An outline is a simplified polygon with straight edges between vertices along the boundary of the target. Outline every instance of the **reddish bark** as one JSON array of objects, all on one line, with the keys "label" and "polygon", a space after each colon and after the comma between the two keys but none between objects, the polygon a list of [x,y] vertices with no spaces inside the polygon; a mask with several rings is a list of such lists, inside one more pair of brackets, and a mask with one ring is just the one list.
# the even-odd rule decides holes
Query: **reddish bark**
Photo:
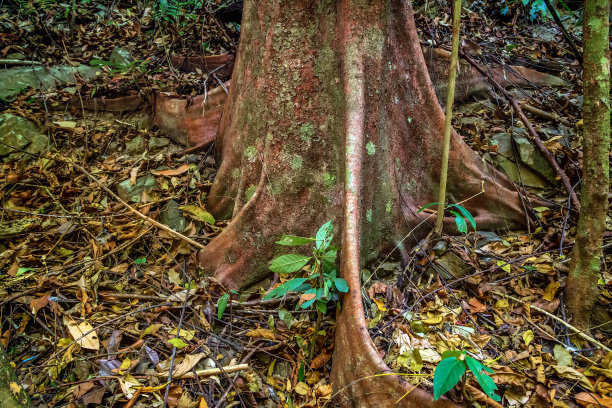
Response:
[{"label": "reddish bark", "polygon": [[[233,219],[226,229],[190,261],[216,276],[227,288],[241,288],[266,276],[268,262],[283,249],[273,244],[283,234],[311,236],[322,223],[332,218],[341,241],[341,275],[349,282],[350,292],[342,298],[342,310],[338,315],[332,374],[333,385],[345,406],[391,407],[453,406],[446,399],[434,403],[427,393],[394,376],[370,376],[389,371],[374,348],[368,334],[360,292],[360,271],[364,263],[389,252],[408,235],[410,246],[429,232],[433,225],[418,208],[435,200],[444,118],[428,75],[409,3],[401,0],[379,1],[287,1],[254,0],[245,2],[241,37],[230,91],[217,138],[220,167],[207,202],[207,209],[219,217]],[[454,132],[451,143],[448,196],[451,202],[463,201],[479,193],[483,185],[485,192],[464,203],[476,219],[480,230],[523,226],[525,218],[517,195],[510,181],[484,163]],[[445,229],[450,232],[455,224],[448,218]]]}]

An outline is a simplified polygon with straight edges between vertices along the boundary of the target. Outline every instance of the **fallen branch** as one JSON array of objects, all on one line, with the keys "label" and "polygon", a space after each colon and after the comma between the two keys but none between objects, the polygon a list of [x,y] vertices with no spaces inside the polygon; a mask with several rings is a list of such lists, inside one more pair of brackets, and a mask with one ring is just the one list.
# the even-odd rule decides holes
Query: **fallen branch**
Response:
[{"label": "fallen branch", "polygon": [[38,61],[32,61],[13,59],[0,59],[0,65],[15,65],[13,66],[21,65],[25,65],[23,66],[30,65],[42,65],[42,63]]},{"label": "fallen branch", "polygon": [[516,100],[496,81],[480,66],[470,57],[461,50],[460,55],[474,67],[479,72],[509,101],[517,114],[527,129],[527,136],[536,146],[550,165],[556,172],[569,195],[577,211],[580,212],[580,203],[574,191],[570,182],[565,173],[561,168],[554,157],[545,146],[526,116]]},{"label": "fallen branch", "polygon": [[604,345],[600,342],[595,339],[582,331],[543,309],[523,301],[523,300],[517,298],[497,291],[492,291],[492,293],[516,301],[537,311],[540,313],[544,314],[554,320],[565,326],[576,333],[580,337],[590,342],[603,350],[607,352],[611,352],[612,350]]},{"label": "fallen branch", "polygon": [[[196,370],[194,375],[194,372],[188,372],[183,375],[177,377],[173,377],[173,379],[193,379],[196,375],[200,378],[204,377],[208,377],[222,374],[223,372],[228,373],[232,373],[247,370],[250,366],[247,364],[239,364],[237,365],[228,366],[221,368],[215,368],[200,370]],[[155,374],[159,377],[167,377],[169,372],[163,372]]]}]

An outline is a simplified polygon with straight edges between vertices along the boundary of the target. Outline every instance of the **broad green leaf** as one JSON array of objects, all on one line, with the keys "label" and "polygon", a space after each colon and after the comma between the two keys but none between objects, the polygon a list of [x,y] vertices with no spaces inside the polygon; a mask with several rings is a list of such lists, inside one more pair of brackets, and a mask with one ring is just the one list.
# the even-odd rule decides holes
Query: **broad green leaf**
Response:
[{"label": "broad green leaf", "polygon": [[462,213],[463,217],[469,221],[475,231],[476,231],[476,223],[474,218],[470,212],[462,206],[457,204],[453,204],[452,206],[456,208]]},{"label": "broad green leaf", "polygon": [[317,306],[318,311],[324,314],[327,312],[327,307],[326,302],[318,300],[316,303],[316,308]]},{"label": "broad green leaf", "polygon": [[458,213],[455,211],[448,211],[455,216],[455,221],[458,229],[461,233],[465,234],[468,232],[467,225],[464,218]]},{"label": "broad green leaf", "polygon": [[294,319],[291,313],[285,309],[280,309],[278,313],[279,317],[279,319],[283,321],[287,327],[287,328],[291,329],[291,327],[294,321]]},{"label": "broad green leaf", "polygon": [[294,290],[305,282],[308,278],[296,278],[291,280],[280,285],[270,292],[265,298],[266,299],[283,296],[290,291]]},{"label": "broad green leaf", "polygon": [[333,226],[331,220],[322,225],[321,228],[317,231],[316,236],[316,249],[320,251],[325,251],[330,244],[333,236]]},{"label": "broad green leaf", "polygon": [[227,306],[229,295],[226,293],[218,299],[217,307],[217,311],[218,319],[220,320]]},{"label": "broad green leaf", "polygon": [[483,372],[488,371],[493,372],[490,368],[484,365],[480,362],[470,356],[466,356],[465,362],[477,381],[480,385],[484,392],[495,401],[499,401],[501,400],[500,396],[496,395],[494,391],[498,388],[494,381],[491,379],[492,378]]},{"label": "broad green leaf", "polygon": [[210,213],[196,205],[184,205],[179,207],[179,209],[193,216],[198,218],[206,223],[213,225],[215,224],[215,219]]},{"label": "broad green leaf", "polygon": [[435,203],[430,203],[420,208],[417,212],[418,213],[430,207],[439,205],[441,203],[433,202]]},{"label": "broad green leaf", "polygon": [[32,270],[32,268],[23,267],[19,267],[17,271],[15,276],[19,276],[27,272]]},{"label": "broad green leaf", "polygon": [[314,298],[305,302],[300,306],[302,309],[306,309],[308,308],[315,302],[316,298]]},{"label": "broad green leaf", "polygon": [[340,292],[345,293],[349,291],[349,287],[347,281],[341,278],[335,278],[333,281],[335,286],[339,293]]},{"label": "broad green leaf", "polygon": [[322,259],[331,263],[335,263],[337,255],[338,250],[329,250],[323,255]]},{"label": "broad green leaf", "polygon": [[434,400],[438,400],[442,395],[454,387],[460,380],[466,370],[466,364],[465,362],[454,357],[450,357],[439,362],[435,370],[433,383],[434,395]]},{"label": "broad green leaf", "polygon": [[312,258],[307,256],[296,254],[288,254],[279,257],[273,260],[271,265],[269,269],[273,272],[281,274],[286,274],[296,272],[303,268]]},{"label": "broad green leaf", "polygon": [[180,349],[186,347],[187,345],[182,339],[178,338],[171,338],[173,339],[169,339],[168,341],[170,344],[178,349]]},{"label": "broad green leaf", "polygon": [[145,264],[146,264],[146,257],[142,257],[140,258],[139,258],[135,260],[134,259],[134,264],[138,265]]},{"label": "broad green leaf", "polygon": [[298,246],[308,244],[315,241],[315,239],[314,238],[310,238],[288,235],[283,235],[281,239],[280,240],[276,242],[276,244],[286,246]]},{"label": "broad green leaf", "polygon": [[303,382],[305,377],[305,365],[304,361],[302,361],[299,368],[298,373],[298,382]]}]

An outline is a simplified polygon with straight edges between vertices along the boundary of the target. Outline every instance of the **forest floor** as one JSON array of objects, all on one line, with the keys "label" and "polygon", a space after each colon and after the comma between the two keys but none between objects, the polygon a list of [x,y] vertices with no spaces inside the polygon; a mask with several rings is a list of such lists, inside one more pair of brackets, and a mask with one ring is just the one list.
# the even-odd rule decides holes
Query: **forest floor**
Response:
[{"label": "forest floor", "polygon": [[[189,100],[229,80],[229,70],[183,72],[171,56],[209,56],[235,53],[240,31],[239,18],[211,1],[202,9],[189,2],[74,2],[62,5],[51,0],[13,1],[0,5],[0,143],[1,168],[0,271],[1,339],[35,407],[158,407],[213,407],[217,406],[306,407],[334,406],[329,378],[333,348],[334,308],[324,317],[315,355],[308,356],[315,321],[313,313],[296,309],[297,296],[269,301],[261,299],[278,281],[278,276],[228,297],[215,279],[188,275],[172,268],[193,251],[193,247],[136,216],[114,194],[143,214],[200,243],[206,243],[228,225],[205,212],[205,197],[217,171],[213,150],[182,154],[183,148],[152,123],[151,94],[173,91]],[[465,235],[423,240],[400,256],[392,253],[363,270],[362,289],[372,339],[390,369],[431,390],[433,372],[444,350],[461,349],[490,367],[502,401],[498,404],[484,394],[473,377],[445,395],[464,406],[550,407],[612,407],[612,354],[604,350],[612,345],[610,249],[612,225],[607,223],[599,296],[589,342],[568,327],[563,295],[577,217],[553,171],[525,136],[525,131],[502,96],[479,94],[458,103],[452,124],[475,150],[551,205],[529,208],[537,214],[537,224],[525,231],[469,232]],[[555,22],[539,16],[531,22],[528,8],[516,3],[502,16],[498,6],[475,3],[463,13],[464,35],[472,40],[463,45],[483,65],[523,65],[563,78],[567,87],[513,89],[540,136],[575,186],[580,177],[581,71]],[[450,44],[449,10],[433,1],[416,8],[423,43],[446,47]],[[572,35],[581,38],[580,14],[559,10]],[[112,99],[126,97],[137,104],[109,112]]]}]

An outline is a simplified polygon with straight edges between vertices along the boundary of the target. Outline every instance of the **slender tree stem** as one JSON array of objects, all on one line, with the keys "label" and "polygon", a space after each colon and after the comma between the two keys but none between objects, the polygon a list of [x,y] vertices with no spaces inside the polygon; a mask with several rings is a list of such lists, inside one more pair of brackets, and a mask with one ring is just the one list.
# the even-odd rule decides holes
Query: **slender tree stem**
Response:
[{"label": "slender tree stem", "polygon": [[435,233],[438,237],[441,236],[442,231],[446,198],[446,189],[450,144],[452,108],[454,98],[458,59],[459,37],[461,10],[461,0],[454,0],[452,40],[452,46],[449,77],[448,90],[446,105],[443,146],[441,166],[440,181],[438,196],[438,208]]}]

